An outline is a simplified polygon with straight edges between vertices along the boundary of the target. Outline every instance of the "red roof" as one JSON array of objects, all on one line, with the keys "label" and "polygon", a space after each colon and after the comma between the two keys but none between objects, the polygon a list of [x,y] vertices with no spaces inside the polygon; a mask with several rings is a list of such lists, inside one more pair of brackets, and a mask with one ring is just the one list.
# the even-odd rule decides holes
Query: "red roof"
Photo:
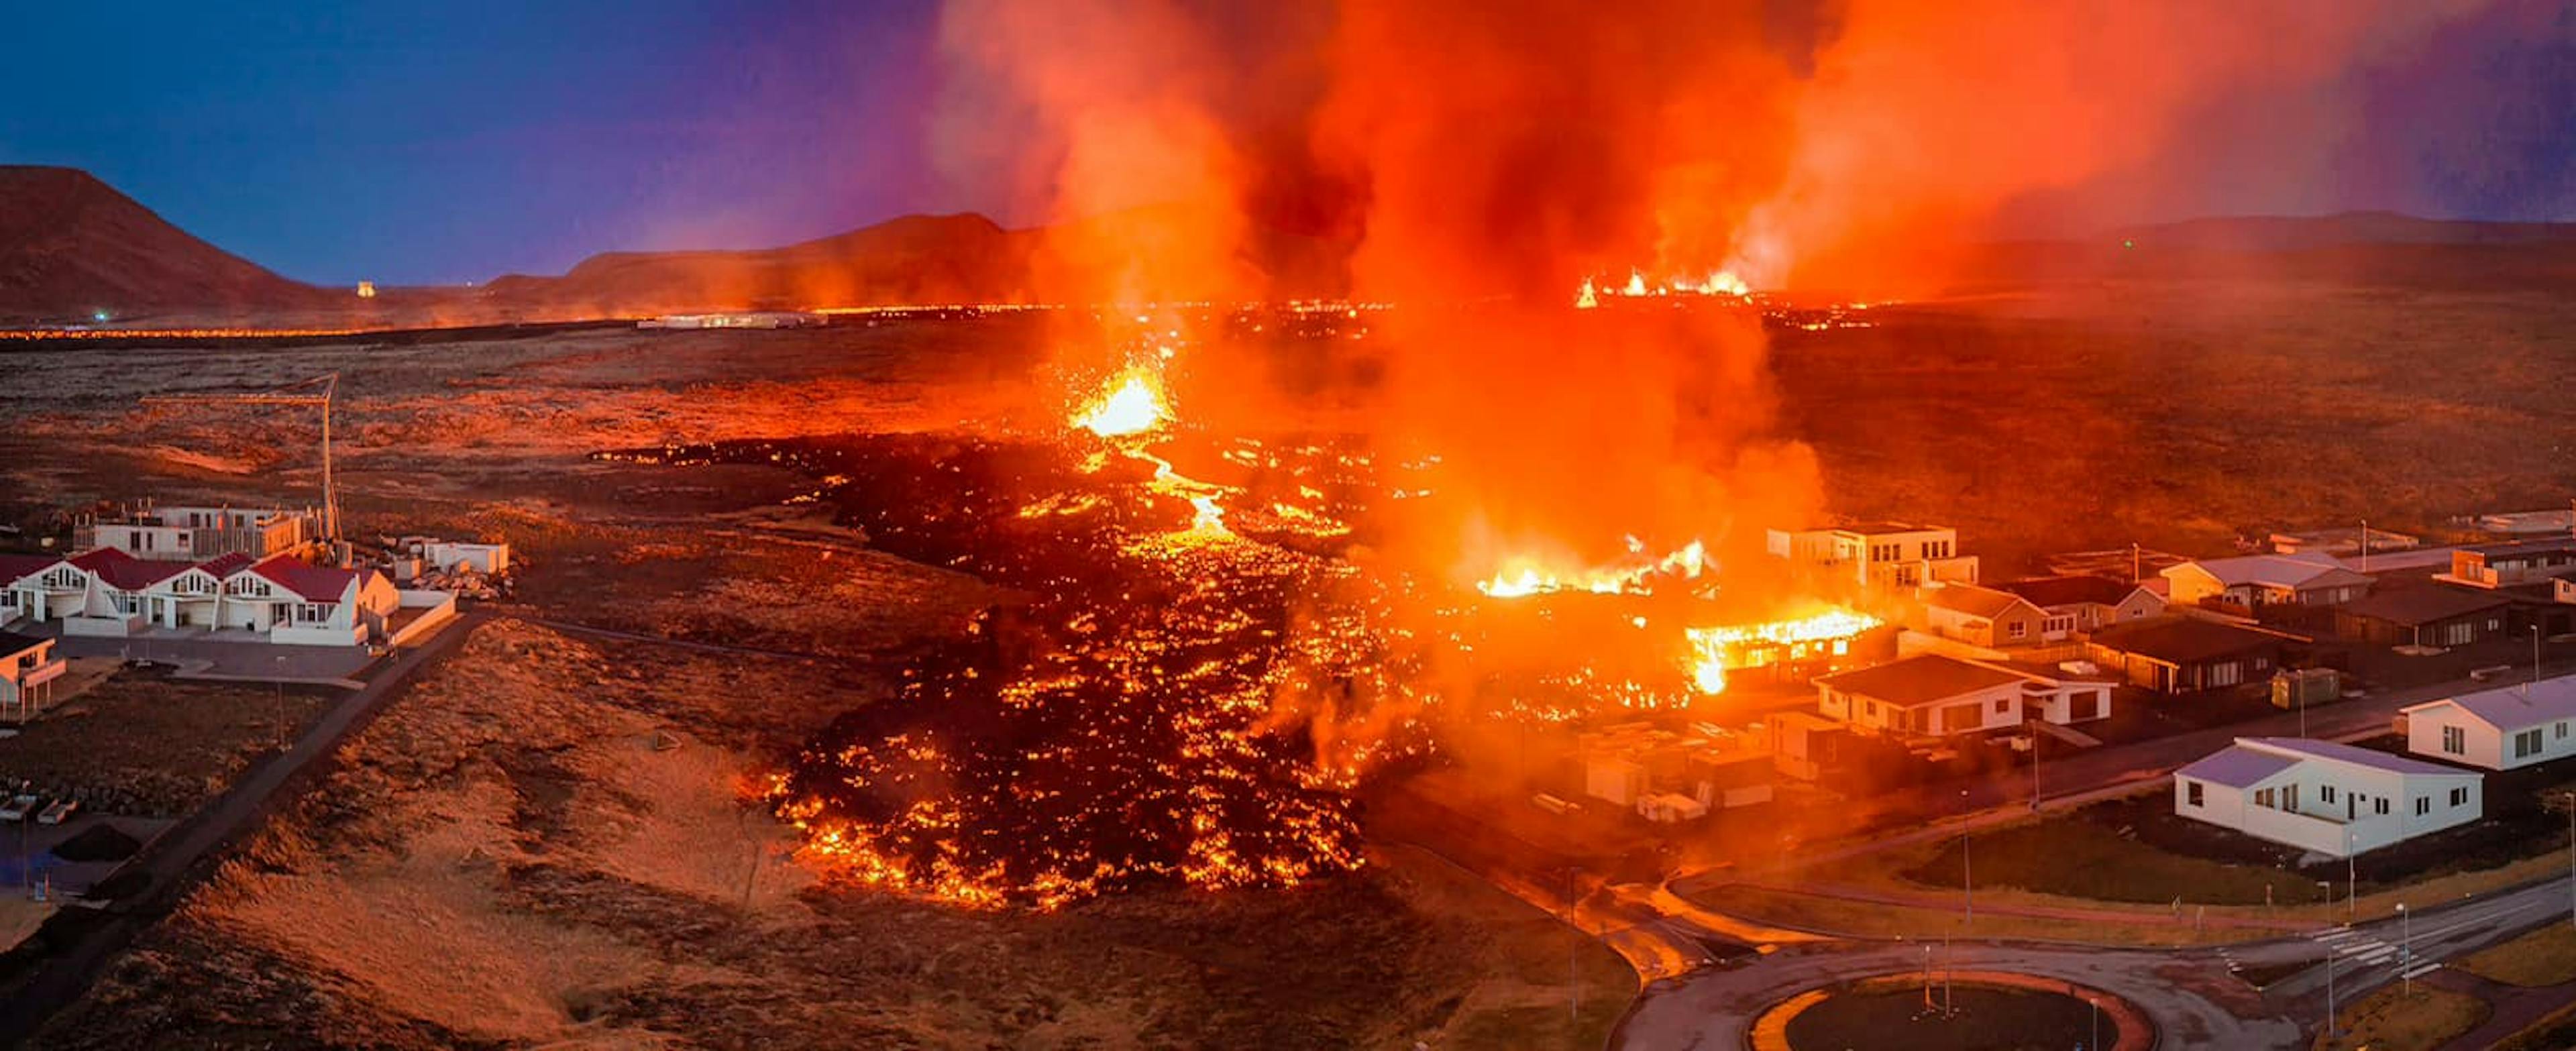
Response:
[{"label": "red roof", "polygon": [[190,569],[191,563],[141,560],[114,548],[99,548],[71,558],[70,563],[93,574],[110,587],[125,591],[138,591]]},{"label": "red roof", "polygon": [[62,561],[58,556],[41,555],[0,554],[0,584],[11,583],[38,574]]},{"label": "red roof", "polygon": [[358,573],[351,570],[315,566],[281,553],[249,567],[249,571],[257,574],[309,601],[329,603],[339,602]]},{"label": "red roof", "polygon": [[206,571],[219,579],[225,578],[253,564],[253,560],[246,554],[238,552],[230,552],[199,563],[197,567]]}]

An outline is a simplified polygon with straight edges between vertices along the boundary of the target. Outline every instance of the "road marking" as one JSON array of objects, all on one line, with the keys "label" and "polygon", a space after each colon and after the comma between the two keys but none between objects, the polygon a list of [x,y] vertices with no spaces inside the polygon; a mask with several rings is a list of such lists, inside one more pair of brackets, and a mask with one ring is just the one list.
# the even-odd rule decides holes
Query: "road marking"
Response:
[{"label": "road marking", "polygon": [[2313,939],[2330,944],[2354,936],[2357,932],[2347,929],[2343,929],[2322,933],[2312,933],[2307,936]]},{"label": "road marking", "polygon": [[2364,951],[2354,956],[2361,964],[2374,966],[2395,955],[2397,950],[2393,947],[2383,945],[2375,949]]},{"label": "road marking", "polygon": [[2442,964],[2438,962],[2427,962],[2406,970],[2401,974],[2403,978],[2411,979],[2441,968]]}]

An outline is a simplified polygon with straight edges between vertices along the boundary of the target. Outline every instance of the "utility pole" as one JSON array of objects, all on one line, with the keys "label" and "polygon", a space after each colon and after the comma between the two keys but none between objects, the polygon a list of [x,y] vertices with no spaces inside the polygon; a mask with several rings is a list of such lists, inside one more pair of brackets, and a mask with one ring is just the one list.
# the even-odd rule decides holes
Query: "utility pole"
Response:
[{"label": "utility pole", "polygon": [[2569,855],[2571,889],[2571,925],[2576,925],[2576,792],[2569,792],[2564,795],[2568,803],[2570,836]]},{"label": "utility pole", "polygon": [[323,531],[327,540],[337,542],[341,536],[331,451],[331,418],[338,374],[332,372],[263,392],[168,394],[147,396],[140,400],[145,404],[206,404],[318,406],[322,411],[321,434],[323,507]]},{"label": "utility pole", "polygon": [[2530,686],[2526,691],[2526,697],[2536,688],[2541,676],[2541,668],[2542,638],[2540,625],[2536,623],[2529,627],[2533,638],[2534,662]]},{"label": "utility pole", "polygon": [[[1973,929],[1973,876],[1971,851],[1972,823],[1963,825],[1962,831],[1963,899],[1964,931]],[[1963,801],[1967,799],[1968,793],[1964,788],[1961,792]]]},{"label": "utility pole", "polygon": [[[2324,952],[2328,998],[2328,1010],[2326,1020],[2326,1034],[2329,1041],[2335,1036],[2338,1016],[2334,978],[2334,963],[2336,951],[2332,946],[2320,943],[2321,950]],[[2320,881],[2320,885],[2328,895],[2328,902],[2330,908],[2331,888],[2331,881]]]},{"label": "utility pole", "polygon": [[2043,732],[2038,728],[2038,723],[2034,721],[2031,736],[2032,780],[2033,787],[2029,807],[2035,814],[2040,808],[2042,791],[2041,782],[2041,752]]}]

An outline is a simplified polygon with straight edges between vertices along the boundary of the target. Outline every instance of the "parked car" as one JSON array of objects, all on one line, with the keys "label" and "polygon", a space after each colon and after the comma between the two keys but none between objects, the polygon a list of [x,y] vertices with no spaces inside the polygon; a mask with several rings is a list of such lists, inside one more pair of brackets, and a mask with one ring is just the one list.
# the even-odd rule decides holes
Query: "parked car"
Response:
[{"label": "parked car", "polygon": [[42,797],[34,794],[21,794],[16,796],[4,807],[0,807],[0,822],[11,823],[24,822],[44,805]]},{"label": "parked car", "polygon": [[77,813],[80,805],[76,799],[61,799],[44,808],[37,820],[42,825],[59,825]]}]

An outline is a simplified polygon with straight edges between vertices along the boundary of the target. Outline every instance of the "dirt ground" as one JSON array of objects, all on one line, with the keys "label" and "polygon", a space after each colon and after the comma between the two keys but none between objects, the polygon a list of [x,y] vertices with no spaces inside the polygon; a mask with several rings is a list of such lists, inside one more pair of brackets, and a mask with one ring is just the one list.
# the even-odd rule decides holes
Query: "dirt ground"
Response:
[{"label": "dirt ground", "polygon": [[[487,627],[346,748],[337,771],[290,814],[272,823],[39,1041],[54,1048],[575,1046],[842,1047],[1411,1046],[1517,1046],[1529,1034],[1597,1043],[1635,990],[1615,956],[1419,852],[1382,853],[1363,873],[1276,895],[1149,892],[1043,915],[969,912],[816,885],[782,857],[785,831],[742,801],[760,761],[739,744],[768,730],[812,725],[862,698],[798,661],[581,640],[507,620]],[[1570,963],[1594,1005],[1565,1032]]]},{"label": "dirt ground", "polygon": [[79,693],[0,742],[0,782],[29,781],[48,796],[76,795],[95,809],[148,816],[178,816],[217,796],[240,770],[293,736],[337,699],[338,690],[179,680],[154,671],[124,670]]},{"label": "dirt ground", "polygon": [[[1150,892],[1032,918],[958,912],[806,885],[777,831],[739,805],[743,784],[835,712],[881,697],[906,651],[994,597],[977,581],[873,554],[794,504],[805,480],[760,465],[672,470],[591,458],[591,452],[674,442],[1060,421],[1022,382],[1051,336],[1042,317],[765,333],[585,331],[457,342],[202,349],[79,348],[15,354],[0,419],[0,517],[37,535],[86,500],[314,502],[319,478],[313,421],[292,413],[137,407],[146,392],[253,388],[338,371],[337,468],[351,531],[507,538],[526,564],[514,613],[811,658],[603,642],[528,623],[494,624],[352,744],[326,786],[269,827],[44,1036],[45,1046],[1343,1046],[1596,1046],[1633,988],[1618,961],[1525,907],[1419,853],[1380,850],[1364,873],[1287,893],[1214,896]],[[2549,381],[2576,366],[2569,305],[2544,298],[2293,286],[2247,292],[2168,284],[1883,311],[1879,328],[1783,337],[1774,350],[1784,430],[1818,448],[1833,505],[1848,515],[1951,522],[2000,575],[2020,553],[2128,543],[2203,552],[2257,522],[2430,521],[2463,511],[2557,505],[2576,485],[2576,410]],[[1586,1009],[1564,1022],[1569,969]]]}]

